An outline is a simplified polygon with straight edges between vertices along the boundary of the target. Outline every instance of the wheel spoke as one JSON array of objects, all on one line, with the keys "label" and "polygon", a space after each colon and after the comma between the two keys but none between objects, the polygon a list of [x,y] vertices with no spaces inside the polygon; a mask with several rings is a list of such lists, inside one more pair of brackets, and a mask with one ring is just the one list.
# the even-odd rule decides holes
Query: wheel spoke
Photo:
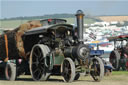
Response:
[{"label": "wheel spoke", "polygon": [[66,63],[64,61],[63,66],[64,67],[66,67]]},{"label": "wheel spoke", "polygon": [[34,62],[31,64],[38,65],[38,63],[36,62]]},{"label": "wheel spoke", "polygon": [[44,70],[44,66],[41,66],[40,69],[43,70]]},{"label": "wheel spoke", "polygon": [[38,51],[40,51],[39,54],[38,59],[40,60],[42,58],[42,54],[40,50]]},{"label": "wheel spoke", "polygon": [[37,77],[39,79],[41,75],[41,71],[39,69]]},{"label": "wheel spoke", "polygon": [[68,73],[65,73],[65,78],[68,79],[69,79],[69,77]]},{"label": "wheel spoke", "polygon": [[66,64],[67,68],[70,68],[70,64],[67,60],[67,66]]},{"label": "wheel spoke", "polygon": [[37,52],[39,55],[40,56],[41,51],[39,47],[37,48]]},{"label": "wheel spoke", "polygon": [[34,54],[33,52],[34,56],[38,58],[38,55],[35,51]]},{"label": "wheel spoke", "polygon": [[40,61],[44,61],[45,58],[41,56]]},{"label": "wheel spoke", "polygon": [[34,70],[33,73],[34,74],[40,70],[38,68]]}]

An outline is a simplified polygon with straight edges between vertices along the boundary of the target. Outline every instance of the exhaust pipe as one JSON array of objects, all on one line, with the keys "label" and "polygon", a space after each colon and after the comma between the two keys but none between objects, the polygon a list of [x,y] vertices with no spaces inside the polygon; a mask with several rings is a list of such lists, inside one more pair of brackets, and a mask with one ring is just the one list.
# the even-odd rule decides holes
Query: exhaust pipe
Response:
[{"label": "exhaust pipe", "polygon": [[84,25],[84,21],[83,17],[84,19],[84,14],[82,10],[78,10],[76,13],[77,25],[77,29],[78,39],[80,42],[83,41],[83,30]]}]

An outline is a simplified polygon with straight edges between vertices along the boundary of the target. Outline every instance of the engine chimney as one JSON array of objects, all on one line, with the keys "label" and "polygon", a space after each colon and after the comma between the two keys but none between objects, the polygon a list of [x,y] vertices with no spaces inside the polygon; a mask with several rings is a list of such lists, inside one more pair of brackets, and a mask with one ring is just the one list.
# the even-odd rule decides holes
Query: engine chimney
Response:
[{"label": "engine chimney", "polygon": [[83,30],[84,25],[84,21],[83,17],[84,19],[84,14],[82,10],[78,10],[76,13],[77,23],[77,30],[78,38],[80,42],[83,41]]}]

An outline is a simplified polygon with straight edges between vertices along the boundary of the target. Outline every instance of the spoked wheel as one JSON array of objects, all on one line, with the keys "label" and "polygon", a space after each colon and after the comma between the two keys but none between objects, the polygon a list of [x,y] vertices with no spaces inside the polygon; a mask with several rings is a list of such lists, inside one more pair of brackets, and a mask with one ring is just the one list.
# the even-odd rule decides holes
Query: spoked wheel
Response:
[{"label": "spoked wheel", "polygon": [[7,63],[5,69],[5,76],[7,80],[14,81],[16,78],[16,65],[13,63]]},{"label": "spoked wheel", "polygon": [[72,82],[74,80],[75,76],[75,66],[73,61],[69,58],[65,58],[61,67],[62,76],[64,77],[64,81],[67,82]]},{"label": "spoked wheel", "polygon": [[109,58],[110,62],[114,68],[114,70],[118,71],[120,69],[119,65],[120,55],[118,51],[116,50],[114,51],[112,51]]},{"label": "spoked wheel", "polygon": [[104,65],[102,61],[99,57],[96,57],[93,59],[92,60],[91,70],[90,73],[92,77],[95,81],[101,81],[102,77],[103,79],[104,73]]},{"label": "spoked wheel", "polygon": [[34,46],[31,53],[30,58],[30,70],[33,80],[38,81],[43,80],[47,80],[50,75],[50,73],[48,73],[48,68],[46,66],[46,62],[45,58],[50,51],[48,47],[45,45],[40,45],[38,44]]},{"label": "spoked wheel", "polygon": [[80,73],[76,73],[74,80],[78,80],[80,76]]}]

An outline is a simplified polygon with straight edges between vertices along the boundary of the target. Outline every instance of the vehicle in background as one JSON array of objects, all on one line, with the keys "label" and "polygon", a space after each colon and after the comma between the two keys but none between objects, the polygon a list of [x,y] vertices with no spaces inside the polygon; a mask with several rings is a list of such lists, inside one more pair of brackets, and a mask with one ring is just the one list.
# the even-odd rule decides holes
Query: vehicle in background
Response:
[{"label": "vehicle in background", "polygon": [[114,42],[114,49],[110,54],[110,55],[109,59],[112,64],[112,66],[115,68],[113,69],[117,71],[120,70],[122,67],[122,70],[128,70],[128,35],[119,35],[121,36],[111,37],[108,38],[110,42]]}]

